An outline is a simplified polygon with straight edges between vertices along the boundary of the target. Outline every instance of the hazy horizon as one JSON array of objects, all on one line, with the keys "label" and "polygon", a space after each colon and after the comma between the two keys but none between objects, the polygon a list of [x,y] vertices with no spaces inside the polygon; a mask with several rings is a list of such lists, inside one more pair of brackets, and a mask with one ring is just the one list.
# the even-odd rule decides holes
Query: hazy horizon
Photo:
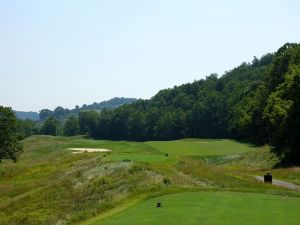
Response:
[{"label": "hazy horizon", "polygon": [[76,105],[89,104],[106,100],[116,97],[126,97],[148,99],[160,90],[203,78],[212,73],[218,73],[220,77],[226,70],[230,70],[244,62],[251,62],[254,56],[260,57],[266,53],[273,52],[287,42],[299,42],[300,32],[298,28],[300,19],[300,3],[296,1],[236,1],[181,1],[177,0],[147,1],[128,0],[124,1],[86,1],[14,0],[0,2],[0,27],[1,31],[0,42],[0,105],[9,106],[18,111],[38,111],[44,108],[53,109],[57,106],[72,108]]}]

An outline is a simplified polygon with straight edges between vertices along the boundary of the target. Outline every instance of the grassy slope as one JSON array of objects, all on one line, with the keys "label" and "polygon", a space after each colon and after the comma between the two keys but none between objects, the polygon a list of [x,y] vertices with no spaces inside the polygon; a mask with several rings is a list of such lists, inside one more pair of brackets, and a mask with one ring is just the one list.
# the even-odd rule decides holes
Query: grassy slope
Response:
[{"label": "grassy slope", "polygon": [[[298,193],[279,188],[261,184],[248,175],[265,173],[275,162],[267,147],[257,149],[251,146],[228,140],[206,140],[190,139],[168,142],[125,142],[97,141],[76,137],[70,138],[62,137],[34,136],[25,140],[25,151],[18,163],[5,162],[0,165],[0,224],[72,224],[93,217],[92,221],[101,222],[104,218],[152,196],[187,190],[202,190],[253,192],[300,197]],[[96,153],[72,154],[67,148],[72,147],[106,148],[112,150],[112,154]],[[295,169],[292,178],[286,170],[275,171],[281,177],[299,182],[299,171]],[[164,177],[170,179],[171,184],[166,186],[163,182]],[[170,154],[167,158],[164,153]]]}]

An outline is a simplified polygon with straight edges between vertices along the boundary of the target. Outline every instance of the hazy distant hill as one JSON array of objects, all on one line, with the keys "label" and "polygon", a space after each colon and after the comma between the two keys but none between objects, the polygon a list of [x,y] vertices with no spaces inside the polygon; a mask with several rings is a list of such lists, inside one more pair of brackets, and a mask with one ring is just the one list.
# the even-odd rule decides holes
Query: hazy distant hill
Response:
[{"label": "hazy distant hill", "polygon": [[33,121],[39,120],[39,114],[36,112],[31,112],[33,111],[28,112],[20,111],[14,111],[16,115],[17,118],[23,120],[29,119],[31,120],[35,120]]},{"label": "hazy distant hill", "polygon": [[114,109],[122,105],[126,104],[130,104],[137,101],[138,100],[134,98],[116,97],[109,100],[100,102],[98,103],[95,102],[92,104],[87,105],[87,104],[82,105],[82,107],[77,106],[73,109],[69,109],[65,108],[59,106],[53,111],[47,109],[43,109],[39,112],[41,113],[35,112],[14,111],[18,119],[24,120],[28,119],[33,120],[40,120],[40,114],[47,111],[47,115],[42,115],[43,119],[43,120],[52,115],[55,116],[58,114],[57,117],[67,117],[71,114],[77,113],[82,110],[95,110],[110,109]]},{"label": "hazy distant hill", "polygon": [[94,102],[93,104],[88,105],[84,104],[80,109],[84,110],[88,109],[99,110],[106,108],[104,109],[113,109],[125,104],[130,104],[137,101],[137,99],[133,98],[116,97],[111,99],[110,100],[104,101],[98,103]]},{"label": "hazy distant hill", "polygon": [[126,104],[130,104],[137,101],[137,99],[133,98],[116,97],[109,100],[97,103],[95,101],[94,103],[89,105],[85,104],[81,107],[77,105],[75,108],[71,109],[60,107],[62,106],[57,106],[53,111],[48,109],[44,109],[40,110],[39,114],[39,119],[44,121],[45,120],[51,116],[53,116],[58,119],[62,121],[63,121],[71,115],[75,115],[84,110],[95,110],[110,109],[114,109],[122,105]]}]

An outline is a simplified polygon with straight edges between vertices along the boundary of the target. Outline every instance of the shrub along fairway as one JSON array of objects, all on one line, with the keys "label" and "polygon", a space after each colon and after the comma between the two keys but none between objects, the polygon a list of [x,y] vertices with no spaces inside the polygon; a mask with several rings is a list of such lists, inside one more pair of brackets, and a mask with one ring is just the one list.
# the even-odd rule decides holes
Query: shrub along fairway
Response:
[{"label": "shrub along fairway", "polygon": [[[271,170],[277,159],[271,154],[268,147],[257,147],[229,140],[218,140],[188,139],[173,141],[163,141],[139,142],[92,140],[82,137],[67,137],[33,136],[24,140],[25,151],[17,163],[3,161],[0,165],[0,225],[10,225],[71,224],[168,224],[175,220],[177,224],[207,224],[205,225],[220,224],[248,224],[242,222],[239,215],[243,215],[249,222],[251,217],[254,222],[249,224],[258,224],[262,221],[269,225],[264,219],[269,218],[280,222],[272,224],[293,224],[296,218],[300,222],[300,214],[294,215],[294,209],[299,211],[299,203],[300,193],[271,185],[266,185],[255,180],[252,175],[263,175],[266,171],[273,172],[281,179],[300,184],[300,170],[296,168]],[[91,148],[108,149],[112,152],[100,153],[89,153],[73,154],[68,148]],[[163,203],[163,207],[157,210],[155,203],[160,199]],[[271,215],[262,215],[263,211]],[[281,218],[287,219],[282,223]],[[125,219],[120,222],[121,216]]]},{"label": "shrub along fairway", "polygon": [[[276,196],[275,195],[227,192],[185,192],[181,193],[166,195],[150,199],[135,205],[100,222],[94,221],[87,222],[86,225],[131,225],[133,224],[146,225],[169,224],[167,225],[190,224],[238,225],[245,224],[262,225],[279,224],[299,225],[300,198]],[[163,207],[159,208],[156,207],[156,202],[161,202]]]}]

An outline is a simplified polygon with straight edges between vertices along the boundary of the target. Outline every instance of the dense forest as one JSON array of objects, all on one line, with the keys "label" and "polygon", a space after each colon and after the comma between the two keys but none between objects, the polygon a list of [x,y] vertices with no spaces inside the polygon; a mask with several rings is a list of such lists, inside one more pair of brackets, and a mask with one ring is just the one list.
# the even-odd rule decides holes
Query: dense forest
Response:
[{"label": "dense forest", "polygon": [[300,44],[287,43],[275,53],[266,54],[259,59],[255,57],[251,63],[244,63],[229,71],[219,78],[217,74],[212,74],[205,79],[163,90],[159,92],[149,100],[139,100],[131,104],[127,104],[112,110],[105,109],[100,112],[89,110],[80,111],[78,116],[70,116],[62,127],[56,117],[49,115],[40,133],[56,135],[61,134],[69,135],[86,134],[93,138],[99,139],[144,141],[149,140],[170,140],[191,137],[248,139],[260,144],[269,143],[273,146],[273,150],[281,156],[284,162],[295,163],[300,163],[300,101]]}]

